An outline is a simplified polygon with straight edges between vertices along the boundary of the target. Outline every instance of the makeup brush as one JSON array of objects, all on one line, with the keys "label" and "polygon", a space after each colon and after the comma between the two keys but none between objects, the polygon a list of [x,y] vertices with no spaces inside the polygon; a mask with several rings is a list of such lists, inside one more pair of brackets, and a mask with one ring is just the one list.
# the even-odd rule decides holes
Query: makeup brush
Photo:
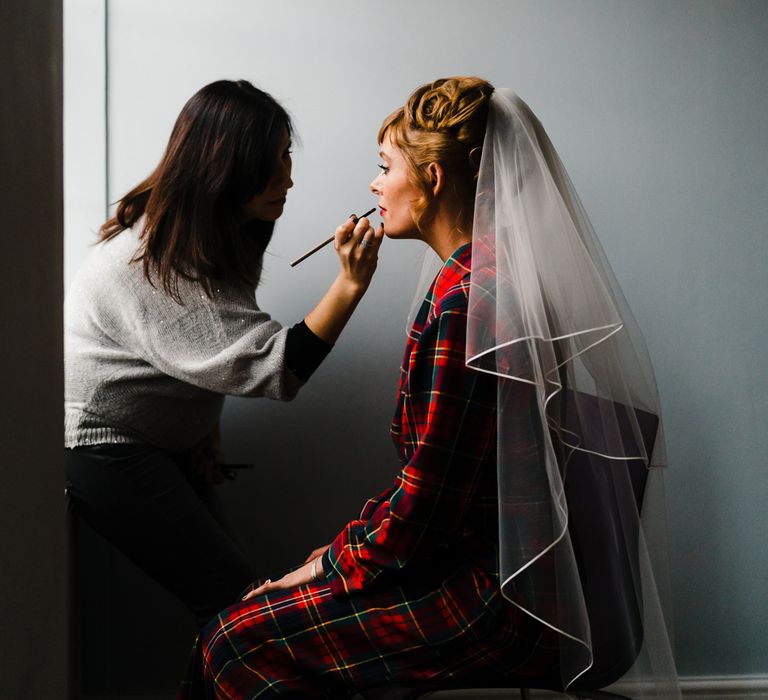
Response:
[{"label": "makeup brush", "polygon": [[[295,266],[321,249],[330,243],[335,239],[335,235],[329,238],[290,263],[291,267]],[[376,208],[374,207],[359,217],[355,217],[356,220],[366,217],[375,212]]]}]

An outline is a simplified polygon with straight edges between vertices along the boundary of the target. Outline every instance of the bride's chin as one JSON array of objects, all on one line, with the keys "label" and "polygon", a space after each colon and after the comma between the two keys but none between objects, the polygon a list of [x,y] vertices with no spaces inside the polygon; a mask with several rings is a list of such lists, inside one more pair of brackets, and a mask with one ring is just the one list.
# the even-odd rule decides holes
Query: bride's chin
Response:
[{"label": "bride's chin", "polygon": [[409,229],[396,229],[391,231],[387,229],[386,224],[384,224],[384,234],[388,239],[409,240],[417,240],[422,238],[417,228]]}]

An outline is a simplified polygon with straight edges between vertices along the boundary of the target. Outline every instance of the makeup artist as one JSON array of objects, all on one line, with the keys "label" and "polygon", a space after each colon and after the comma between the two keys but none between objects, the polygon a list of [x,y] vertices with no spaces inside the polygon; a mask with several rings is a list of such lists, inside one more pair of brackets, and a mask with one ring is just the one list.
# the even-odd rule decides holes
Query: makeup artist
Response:
[{"label": "makeup artist", "polygon": [[225,394],[290,401],[327,355],[366,290],[375,271],[383,231],[373,229],[366,218],[351,217],[336,230],[334,243],[340,263],[340,272],[318,304],[296,326],[284,327],[259,308],[255,297],[265,252],[291,186],[291,121],[285,110],[269,95],[245,81],[217,81],[199,90],[185,105],[176,121],[165,153],[155,171],[120,200],[114,217],[102,224],[99,241],[75,277],[65,301],[65,433],[67,489],[76,513],[190,608],[200,625],[230,603],[253,578],[252,567],[221,514],[212,484],[221,480],[217,429]]}]

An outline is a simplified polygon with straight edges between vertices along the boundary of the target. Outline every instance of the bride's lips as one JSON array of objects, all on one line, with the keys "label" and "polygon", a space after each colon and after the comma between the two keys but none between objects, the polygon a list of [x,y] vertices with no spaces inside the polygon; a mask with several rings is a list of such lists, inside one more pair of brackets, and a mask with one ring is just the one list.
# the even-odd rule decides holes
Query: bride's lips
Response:
[{"label": "bride's lips", "polygon": [[385,208],[381,207],[379,207],[380,211],[380,215],[383,215],[387,210]]}]

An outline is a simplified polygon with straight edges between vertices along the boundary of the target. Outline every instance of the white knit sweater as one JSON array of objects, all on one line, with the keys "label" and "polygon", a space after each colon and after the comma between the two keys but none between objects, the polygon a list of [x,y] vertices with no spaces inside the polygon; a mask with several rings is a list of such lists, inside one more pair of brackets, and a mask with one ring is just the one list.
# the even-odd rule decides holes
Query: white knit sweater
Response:
[{"label": "white knit sweater", "polygon": [[210,300],[199,285],[181,279],[179,285],[183,306],[166,295],[159,281],[154,288],[145,278],[142,263],[129,263],[138,248],[136,231],[128,229],[109,241],[96,245],[76,276],[65,299],[65,446],[141,442],[172,450],[184,450],[194,445],[212,430],[219,417],[225,394],[291,400],[302,384],[283,362],[287,330],[258,308],[254,294],[220,287]]}]

